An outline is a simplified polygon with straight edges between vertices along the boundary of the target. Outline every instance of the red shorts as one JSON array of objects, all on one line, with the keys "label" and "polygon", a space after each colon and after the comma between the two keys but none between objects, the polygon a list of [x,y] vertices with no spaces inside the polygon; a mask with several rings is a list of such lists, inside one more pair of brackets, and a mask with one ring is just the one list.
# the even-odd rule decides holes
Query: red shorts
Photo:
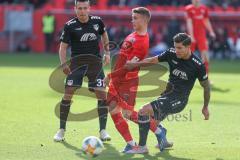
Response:
[{"label": "red shorts", "polygon": [[193,53],[197,48],[200,52],[205,51],[209,50],[208,49],[208,42],[206,37],[204,36],[194,36],[199,38],[195,38],[196,41],[193,43],[192,42],[191,49]]},{"label": "red shorts", "polygon": [[135,101],[138,87],[138,80],[135,79],[134,81],[129,81],[126,83],[119,83],[116,85],[110,84],[109,89],[107,96],[107,101],[108,105],[109,103],[114,101],[118,103],[116,104],[123,109],[128,110],[133,110],[135,105]]}]

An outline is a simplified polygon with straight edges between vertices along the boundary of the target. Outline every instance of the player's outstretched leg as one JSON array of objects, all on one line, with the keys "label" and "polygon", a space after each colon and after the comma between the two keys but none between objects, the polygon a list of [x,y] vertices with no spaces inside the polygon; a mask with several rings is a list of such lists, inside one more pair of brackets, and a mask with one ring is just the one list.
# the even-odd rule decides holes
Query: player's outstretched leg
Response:
[{"label": "player's outstretched leg", "polygon": [[[160,134],[162,129],[164,133],[165,131],[165,138],[166,136],[167,131],[166,128],[162,127],[162,125],[160,125],[158,121],[156,121],[152,118],[150,118],[150,129],[156,136]],[[138,124],[138,112],[134,111],[132,111],[132,112],[129,119],[134,122]],[[165,142],[164,144],[164,148],[171,148],[173,146],[173,142],[169,142],[167,139],[167,137],[164,142]],[[159,148],[159,146],[157,143],[156,148]]]},{"label": "player's outstretched leg", "polygon": [[[137,149],[133,149],[128,152],[131,153],[144,153],[144,148],[147,148],[146,145],[147,138],[148,132],[150,128],[150,116],[151,118],[154,114],[154,118],[155,118],[158,120],[157,116],[155,114],[155,110],[154,112],[151,104],[146,104],[148,105],[143,106],[141,110],[140,110],[138,115],[139,117],[139,135],[140,137],[139,142],[139,146]],[[166,129],[165,131],[162,127],[158,127],[160,130],[160,132],[155,134],[158,142],[159,147],[161,152],[164,150],[164,146],[166,142]]]},{"label": "player's outstretched leg", "polygon": [[[172,148],[173,146],[173,142],[168,141],[167,138],[165,139],[164,148]],[[163,130],[164,133],[165,131],[165,137],[167,137],[167,129],[165,128],[160,124],[159,123],[158,128],[159,128]],[[160,149],[160,147],[158,143],[155,147]],[[158,134],[157,132],[156,134]]]}]

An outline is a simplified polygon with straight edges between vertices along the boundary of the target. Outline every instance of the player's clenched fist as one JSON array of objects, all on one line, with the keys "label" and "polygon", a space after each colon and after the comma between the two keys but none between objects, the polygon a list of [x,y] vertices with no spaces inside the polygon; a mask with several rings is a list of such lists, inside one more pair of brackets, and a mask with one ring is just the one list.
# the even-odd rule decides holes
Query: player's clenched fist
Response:
[{"label": "player's clenched fist", "polygon": [[62,65],[62,67],[64,74],[68,75],[71,74],[71,70],[67,64],[63,64],[65,65]]}]

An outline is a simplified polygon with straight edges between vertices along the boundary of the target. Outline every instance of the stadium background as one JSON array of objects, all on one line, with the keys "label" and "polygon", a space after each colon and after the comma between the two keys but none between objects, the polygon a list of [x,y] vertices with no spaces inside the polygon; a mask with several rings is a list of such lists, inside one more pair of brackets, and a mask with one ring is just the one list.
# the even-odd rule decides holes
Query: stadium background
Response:
[{"label": "stadium background", "polygon": [[[1,0],[0,11],[0,15],[2,18],[0,20],[0,52],[23,50],[25,48],[30,51],[39,53],[44,51],[44,36],[42,32],[42,17],[50,10],[56,18],[56,26],[54,34],[54,39],[51,52],[57,53],[59,37],[65,22],[74,16],[73,9],[74,0],[53,0],[49,1],[27,0],[17,0],[7,1]],[[171,37],[176,33],[186,31],[186,26],[184,20],[184,5],[190,4],[189,0],[130,0],[108,0],[96,1],[92,1],[92,13],[101,16],[106,24],[111,41],[121,42],[126,35],[131,32],[130,13],[132,8],[137,5],[146,6],[152,11],[153,17],[149,29],[151,40],[152,53],[156,53],[156,50],[163,50],[172,45],[172,41]],[[215,41],[209,40],[210,45],[211,57],[220,59],[225,58],[235,59],[240,57],[240,20],[240,2],[237,0],[220,0],[216,1],[210,0],[206,0],[202,2],[209,6],[210,10],[210,18],[218,38]],[[13,12],[17,12],[18,16],[15,20],[19,19],[23,23],[30,23],[31,25],[26,31],[22,31],[16,26],[20,23],[12,23],[8,12]],[[24,21],[18,13],[23,12],[29,13],[32,18]],[[16,25],[13,29],[9,29],[9,25],[3,25],[5,24]]]},{"label": "stadium background", "polygon": [[[74,16],[73,8],[74,0],[0,0],[0,103],[0,160],[15,159],[88,159],[79,152],[82,139],[90,135],[98,136],[97,132],[98,124],[96,119],[85,122],[70,122],[68,128],[67,141],[61,145],[52,142],[52,138],[57,128],[58,120],[54,112],[55,106],[63,94],[57,93],[51,89],[48,83],[50,75],[59,64],[57,51],[60,33],[65,22]],[[164,122],[169,131],[169,138],[175,142],[174,148],[161,153],[154,147],[156,141],[154,136],[149,136],[149,143],[150,155],[144,155],[126,156],[118,152],[126,145],[116,130],[109,116],[108,129],[113,139],[111,143],[105,144],[106,150],[97,159],[174,159],[178,160],[199,159],[212,159],[216,160],[229,159],[236,160],[240,159],[240,131],[239,127],[240,103],[239,97],[240,79],[239,62],[240,54],[240,0],[201,0],[210,8],[210,17],[217,39],[213,40],[209,39],[210,45],[211,67],[210,72],[214,85],[212,89],[212,97],[210,106],[212,114],[209,123],[202,120],[200,109],[202,105],[202,91],[200,86],[197,82],[190,99],[189,104],[181,116],[187,115],[187,119],[170,119]],[[190,3],[191,0],[96,0],[92,1],[92,14],[101,16],[106,24],[110,39],[119,45],[123,39],[131,30],[131,8],[138,6],[147,6],[151,11],[153,16],[149,29],[151,37],[150,51],[153,55],[172,45],[171,38],[175,33],[186,30],[184,19],[184,6]],[[48,11],[52,12],[56,19],[56,26],[51,51],[46,54],[44,43],[44,36],[42,30],[42,18]],[[88,111],[96,102],[86,97],[76,96],[72,110],[73,114]],[[137,108],[155,97],[137,98]],[[137,126],[130,124],[134,136],[137,140],[138,131]],[[150,85],[139,89],[143,91],[157,87]],[[105,67],[106,73],[110,71],[109,67]],[[163,80],[167,80],[167,75],[163,75]],[[159,74],[158,71],[152,74]]]}]

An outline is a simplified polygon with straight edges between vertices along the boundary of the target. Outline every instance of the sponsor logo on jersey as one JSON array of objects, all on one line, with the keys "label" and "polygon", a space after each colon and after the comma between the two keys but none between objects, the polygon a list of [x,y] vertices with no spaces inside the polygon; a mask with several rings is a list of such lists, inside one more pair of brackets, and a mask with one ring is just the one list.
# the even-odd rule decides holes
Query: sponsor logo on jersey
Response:
[{"label": "sponsor logo on jersey", "polygon": [[187,76],[186,72],[181,71],[177,69],[174,69],[172,73],[174,75],[184,80],[188,80],[188,76]]},{"label": "sponsor logo on jersey", "polygon": [[99,26],[100,25],[96,24],[94,26],[93,24],[93,28],[97,31],[99,30]]},{"label": "sponsor logo on jersey", "polygon": [[93,33],[86,33],[81,37],[80,41],[83,42],[92,41],[97,40],[97,36]]}]

